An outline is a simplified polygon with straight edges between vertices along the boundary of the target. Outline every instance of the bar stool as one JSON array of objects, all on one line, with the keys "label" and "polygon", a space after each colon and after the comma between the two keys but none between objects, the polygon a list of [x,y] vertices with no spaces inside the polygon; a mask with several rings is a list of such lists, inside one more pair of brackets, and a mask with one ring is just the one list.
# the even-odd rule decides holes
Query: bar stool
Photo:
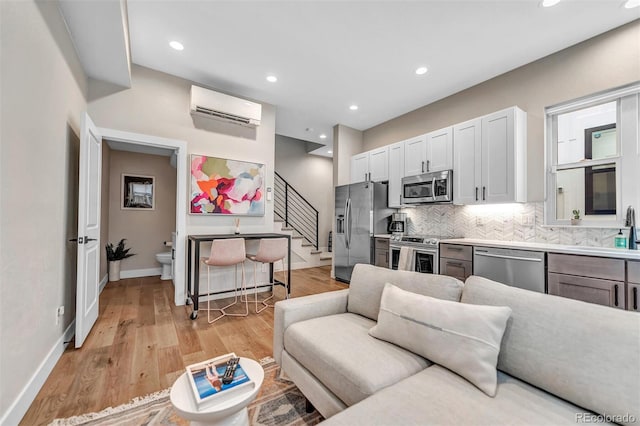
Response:
[{"label": "bar stool", "polygon": [[[266,302],[274,297],[273,287],[274,283],[270,283],[272,287],[272,295],[261,302],[263,306],[258,310],[257,277],[257,267],[258,263],[263,264],[272,264],[278,261],[282,262],[283,271],[285,271],[285,264],[284,259],[286,258],[288,249],[288,238],[264,238],[260,240],[258,250],[256,254],[247,254],[247,258],[254,262],[254,299],[249,301],[255,303],[255,312],[259,313],[269,307],[274,307]],[[285,297],[289,299],[288,289],[287,275],[285,272]]]},{"label": "bar stool", "polygon": [[[232,239],[217,239],[212,241],[211,252],[209,258],[203,257],[200,259],[207,267],[207,291],[210,296],[211,292],[210,267],[214,266],[218,267],[235,266],[234,283],[234,301],[222,308],[210,308],[211,301],[209,297],[207,301],[208,323],[212,323],[226,316],[248,316],[248,303],[246,295],[245,272],[244,263],[246,255],[244,238],[234,238]],[[242,277],[240,298],[240,302],[245,302],[245,313],[226,313],[226,309],[238,303],[238,296],[237,275],[239,263],[242,267]],[[211,320],[211,311],[219,311],[221,315]]]}]

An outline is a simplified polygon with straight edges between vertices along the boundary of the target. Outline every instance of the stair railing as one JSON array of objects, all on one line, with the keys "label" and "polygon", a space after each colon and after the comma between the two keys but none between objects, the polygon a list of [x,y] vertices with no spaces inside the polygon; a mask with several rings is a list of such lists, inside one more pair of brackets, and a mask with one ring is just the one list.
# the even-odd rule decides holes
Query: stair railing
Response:
[{"label": "stair railing", "polygon": [[318,250],[319,246],[318,229],[318,210],[313,207],[304,197],[275,171],[274,192],[274,213],[284,221],[286,227],[292,228]]}]

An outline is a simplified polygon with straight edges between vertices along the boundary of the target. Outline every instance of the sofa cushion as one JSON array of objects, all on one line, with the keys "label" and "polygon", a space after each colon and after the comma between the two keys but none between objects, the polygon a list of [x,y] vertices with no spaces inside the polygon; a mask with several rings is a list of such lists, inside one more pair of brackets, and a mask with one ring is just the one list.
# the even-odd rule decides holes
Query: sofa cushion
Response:
[{"label": "sofa cushion", "polygon": [[462,291],[463,283],[455,278],[447,276],[405,271],[400,271],[363,264],[357,264],[354,268],[350,284],[347,309],[350,312],[362,315],[373,320],[377,320],[382,292],[386,283],[391,283],[404,290],[446,300],[459,301]]},{"label": "sofa cushion", "polygon": [[434,365],[392,386],[386,388],[367,399],[335,415],[323,422],[323,426],[343,426],[436,425],[496,425],[574,425],[584,423],[593,423],[593,419],[587,411],[503,373],[498,372],[498,389],[495,397],[489,397],[461,377],[438,365]]},{"label": "sofa cushion", "polygon": [[475,304],[509,306],[513,312],[507,324],[498,361],[498,369],[587,409],[603,414],[626,415],[640,421],[640,314],[512,287],[479,277],[469,277],[464,287],[462,302]]},{"label": "sofa cushion", "polygon": [[284,339],[285,351],[315,376],[332,392],[348,406],[358,402],[385,387],[395,383],[423,369],[432,364],[423,358],[397,346],[369,336],[368,331],[375,323],[371,320],[355,314],[346,313],[307,320],[293,324],[286,329]]},{"label": "sofa cushion", "polygon": [[485,306],[472,305],[438,299],[405,291],[391,284],[386,284],[381,300],[378,322],[369,332],[372,336],[398,345],[422,356],[437,364],[444,366],[466,378],[489,396],[495,396],[497,377],[496,367],[501,341],[511,309],[507,307]]}]

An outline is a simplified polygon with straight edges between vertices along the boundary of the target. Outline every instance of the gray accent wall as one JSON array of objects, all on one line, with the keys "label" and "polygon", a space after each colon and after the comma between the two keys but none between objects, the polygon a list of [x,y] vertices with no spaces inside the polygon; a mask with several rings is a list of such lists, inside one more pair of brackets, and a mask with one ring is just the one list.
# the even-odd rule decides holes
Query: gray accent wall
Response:
[{"label": "gray accent wall", "polygon": [[[363,152],[458,123],[515,105],[526,111],[528,116],[527,147],[528,201],[544,201],[544,108],[549,106],[636,81],[640,78],[640,19],[628,24],[501,75],[453,95],[363,131]],[[490,51],[486,59],[490,61]]]}]

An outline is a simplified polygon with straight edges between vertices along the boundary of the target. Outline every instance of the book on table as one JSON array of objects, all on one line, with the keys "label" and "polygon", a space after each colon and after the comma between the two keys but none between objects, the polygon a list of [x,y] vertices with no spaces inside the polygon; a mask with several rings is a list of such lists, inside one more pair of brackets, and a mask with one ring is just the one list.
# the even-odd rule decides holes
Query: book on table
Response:
[{"label": "book on table", "polygon": [[233,353],[228,354],[187,366],[186,368],[188,380],[193,393],[196,404],[199,410],[206,408],[215,403],[219,403],[225,401],[238,395],[244,390],[252,389],[255,385],[242,366],[242,359],[237,366],[231,383],[227,384],[222,383],[223,376],[227,367],[227,362],[232,358],[237,356]]}]

